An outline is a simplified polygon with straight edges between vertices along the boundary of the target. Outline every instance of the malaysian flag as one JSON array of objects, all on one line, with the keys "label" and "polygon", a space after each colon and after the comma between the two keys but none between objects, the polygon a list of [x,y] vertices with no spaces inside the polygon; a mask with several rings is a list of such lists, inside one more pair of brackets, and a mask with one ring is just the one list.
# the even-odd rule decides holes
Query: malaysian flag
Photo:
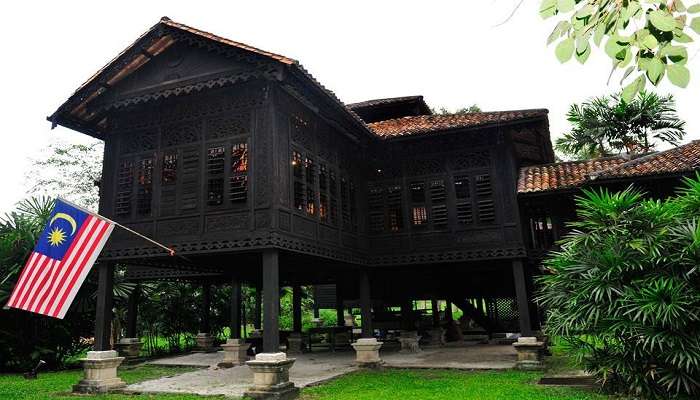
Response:
[{"label": "malaysian flag", "polygon": [[70,204],[58,198],[51,216],[26,264],[6,306],[62,319],[65,315],[78,291],[112,231],[114,227],[114,223]]}]

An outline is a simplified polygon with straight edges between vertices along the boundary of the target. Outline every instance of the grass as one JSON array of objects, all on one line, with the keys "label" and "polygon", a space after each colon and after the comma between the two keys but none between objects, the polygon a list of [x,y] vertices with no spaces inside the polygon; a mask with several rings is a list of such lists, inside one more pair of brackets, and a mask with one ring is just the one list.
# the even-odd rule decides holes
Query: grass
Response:
[{"label": "grass", "polygon": [[541,377],[541,373],[533,372],[509,371],[463,371],[441,370],[397,370],[389,369],[377,371],[363,371],[349,374],[323,385],[306,389],[302,393],[301,400],[399,400],[410,399],[433,400],[508,400],[512,399],[543,400],[606,400],[608,396],[581,389],[558,387],[545,387],[536,385],[537,380]]},{"label": "grass", "polygon": [[[87,397],[74,395],[70,393],[73,384],[77,383],[82,378],[82,370],[71,370],[67,371],[40,373],[36,380],[26,380],[20,375],[0,375],[0,399],[5,400],[36,400],[55,399],[74,400]],[[197,368],[177,367],[168,367],[148,365],[129,368],[120,368],[119,375],[126,383],[133,383],[165,376],[170,376],[195,370]],[[181,400],[200,400],[204,398],[194,395],[136,395],[108,394],[104,395],[89,396],[88,399],[111,400],[131,400],[154,399]]]}]

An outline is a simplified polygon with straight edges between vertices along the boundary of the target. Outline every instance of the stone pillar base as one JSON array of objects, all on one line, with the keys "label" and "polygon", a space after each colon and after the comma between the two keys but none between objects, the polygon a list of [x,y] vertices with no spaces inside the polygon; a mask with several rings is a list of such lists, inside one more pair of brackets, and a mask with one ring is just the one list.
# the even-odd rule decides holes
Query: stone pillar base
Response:
[{"label": "stone pillar base", "polygon": [[294,386],[294,383],[289,381],[289,370],[296,360],[287,358],[285,353],[261,353],[256,356],[255,360],[248,361],[246,364],[251,368],[254,377],[253,382],[253,386],[243,395],[255,399],[267,399],[284,400],[297,398],[300,390]]},{"label": "stone pillar base", "polygon": [[111,390],[121,388],[127,385],[117,375],[117,368],[123,361],[125,357],[119,357],[116,351],[111,350],[109,351],[89,351],[84,359],[81,360],[84,371],[84,378],[73,386],[73,392],[82,393],[105,393]]},{"label": "stone pillar base", "polygon": [[416,331],[402,331],[401,335],[398,339],[401,345],[400,353],[417,353],[421,351],[419,343],[421,336],[418,335]]},{"label": "stone pillar base", "polygon": [[196,344],[197,346],[195,351],[202,352],[214,352],[215,350],[213,346],[214,338],[208,333],[203,333],[199,332],[196,337]]},{"label": "stone pillar base", "polygon": [[288,336],[287,341],[287,355],[295,355],[302,354],[304,347],[304,341],[303,337],[300,333],[294,332]]},{"label": "stone pillar base", "polygon": [[517,358],[516,369],[529,370],[538,370],[543,368],[543,353],[545,346],[543,342],[538,341],[536,337],[520,337],[517,342],[513,343],[513,345],[517,352]]},{"label": "stone pillar base", "polygon": [[383,343],[376,340],[376,338],[362,338],[351,344],[351,346],[356,350],[356,363],[361,367],[377,367],[383,363],[379,355],[379,350]]},{"label": "stone pillar base", "polygon": [[248,359],[247,352],[250,346],[250,343],[246,343],[243,339],[228,339],[226,343],[220,346],[224,349],[224,360],[218,364],[218,367],[223,368],[230,368],[236,366],[245,364]]},{"label": "stone pillar base", "polygon": [[127,361],[133,359],[140,357],[140,352],[142,345],[142,343],[139,338],[121,338],[115,346],[120,356],[125,357]]},{"label": "stone pillar base", "polygon": [[440,327],[435,327],[427,331],[429,337],[423,337],[424,341],[424,347],[439,347],[445,345],[445,330]]}]

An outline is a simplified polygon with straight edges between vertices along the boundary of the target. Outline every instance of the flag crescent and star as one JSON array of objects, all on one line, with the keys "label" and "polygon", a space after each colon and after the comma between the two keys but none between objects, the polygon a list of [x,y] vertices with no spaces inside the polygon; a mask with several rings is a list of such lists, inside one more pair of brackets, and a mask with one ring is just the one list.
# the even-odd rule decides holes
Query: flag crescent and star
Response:
[{"label": "flag crescent and star", "polygon": [[24,267],[6,306],[61,319],[63,318],[114,228],[114,222],[73,205],[61,199],[57,199],[52,213]]}]

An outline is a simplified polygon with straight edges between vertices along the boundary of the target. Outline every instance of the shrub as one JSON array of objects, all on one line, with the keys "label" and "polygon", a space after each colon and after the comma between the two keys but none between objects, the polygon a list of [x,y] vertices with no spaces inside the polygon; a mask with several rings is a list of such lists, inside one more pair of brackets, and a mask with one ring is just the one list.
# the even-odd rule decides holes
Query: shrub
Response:
[{"label": "shrub", "polygon": [[584,367],[601,379],[605,388],[645,398],[698,398],[700,391],[700,229],[697,218],[700,214],[700,175],[693,179],[687,179],[678,195],[663,201],[646,199],[642,193],[631,188],[614,194],[605,190],[587,191],[577,200],[579,221],[571,223],[572,232],[562,240],[560,250],[552,254],[545,264],[548,273],[538,279],[541,289],[537,300],[547,311],[546,331],[549,335],[561,337]]}]

